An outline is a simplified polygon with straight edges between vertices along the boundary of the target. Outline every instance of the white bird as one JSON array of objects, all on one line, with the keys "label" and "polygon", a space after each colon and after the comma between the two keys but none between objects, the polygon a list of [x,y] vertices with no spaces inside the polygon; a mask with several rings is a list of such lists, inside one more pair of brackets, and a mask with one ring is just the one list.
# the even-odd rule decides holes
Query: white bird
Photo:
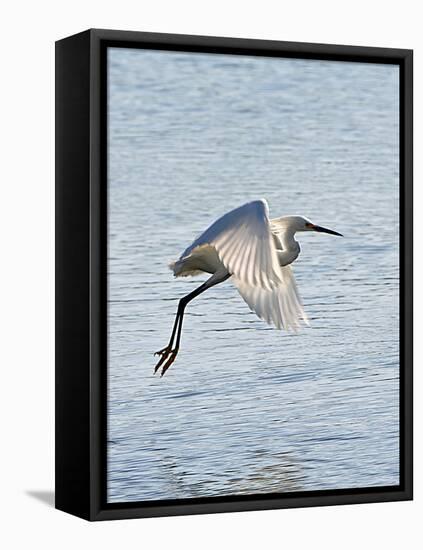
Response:
[{"label": "white bird", "polygon": [[269,220],[269,208],[266,200],[262,199],[247,203],[227,213],[216,221],[192,243],[170,267],[176,277],[197,275],[204,272],[212,274],[210,278],[191,293],[180,299],[169,344],[155,354],[162,356],[154,369],[156,373],[161,366],[161,377],[174,361],[179,350],[184,312],[187,305],[191,300],[209,288],[218,284],[231,277],[240,294],[250,308],[260,318],[279,329],[296,330],[300,327],[301,322],[308,323],[290,265],[299,255],[300,247],[295,238],[295,233],[301,231],[316,231],[342,236],[340,233],[318,226],[301,216],[287,216]]}]

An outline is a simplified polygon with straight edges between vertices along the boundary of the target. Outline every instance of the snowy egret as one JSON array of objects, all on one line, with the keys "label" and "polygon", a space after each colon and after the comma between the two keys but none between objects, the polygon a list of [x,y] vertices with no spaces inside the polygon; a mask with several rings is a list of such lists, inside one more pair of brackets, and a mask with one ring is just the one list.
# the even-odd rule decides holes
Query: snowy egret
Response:
[{"label": "snowy egret", "polygon": [[155,354],[161,356],[155,368],[156,373],[162,366],[161,377],[174,362],[179,350],[184,312],[188,303],[207,289],[220,283],[231,277],[240,294],[250,308],[260,318],[280,329],[298,329],[302,321],[308,324],[290,265],[299,255],[300,247],[295,238],[295,233],[301,231],[315,231],[341,236],[341,234],[314,224],[306,218],[299,216],[287,216],[270,220],[267,201],[263,199],[247,203],[227,213],[217,220],[188,247],[178,259],[169,265],[176,277],[197,275],[205,272],[212,275],[209,279],[192,292],[180,299],[169,344]]}]

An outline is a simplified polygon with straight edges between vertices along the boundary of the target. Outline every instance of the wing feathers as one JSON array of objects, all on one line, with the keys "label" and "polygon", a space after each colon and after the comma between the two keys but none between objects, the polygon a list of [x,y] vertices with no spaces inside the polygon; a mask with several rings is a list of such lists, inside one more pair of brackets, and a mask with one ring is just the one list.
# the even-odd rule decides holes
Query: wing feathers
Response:
[{"label": "wing feathers", "polygon": [[258,200],[246,204],[225,214],[215,222],[182,254],[181,259],[187,257],[199,246],[207,244],[215,247],[221,261],[229,272],[245,283],[251,285],[269,289],[281,282],[281,273],[270,227],[267,204],[265,200]]},{"label": "wing feathers", "polygon": [[205,269],[201,262],[201,250],[215,250],[216,262],[220,261],[232,276],[236,287],[247,304],[259,317],[279,328],[292,329],[296,330],[302,322],[308,323],[290,266],[279,267],[277,248],[279,242],[271,232],[267,202],[263,200],[256,200],[227,213],[216,221],[187,248],[173,267],[175,274],[193,273],[198,269]]},{"label": "wing feathers", "polygon": [[276,328],[289,330],[290,329],[297,330],[301,325],[301,321],[308,325],[308,320],[303,308],[294,277],[290,266],[285,266],[281,268],[282,280],[280,284],[269,289],[258,286],[252,286],[247,284],[235,277],[233,277],[234,282],[240,294],[251,310],[268,323],[273,324]]}]

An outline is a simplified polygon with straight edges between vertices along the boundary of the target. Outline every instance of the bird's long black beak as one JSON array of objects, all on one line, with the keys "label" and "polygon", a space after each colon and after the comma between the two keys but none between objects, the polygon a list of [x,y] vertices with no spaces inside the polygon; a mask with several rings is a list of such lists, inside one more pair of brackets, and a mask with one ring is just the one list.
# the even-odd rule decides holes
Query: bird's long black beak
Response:
[{"label": "bird's long black beak", "polygon": [[317,225],[313,225],[313,227],[312,227],[314,231],[321,232],[337,236],[339,236],[343,237],[343,235],[337,232],[330,229],[325,228]]}]

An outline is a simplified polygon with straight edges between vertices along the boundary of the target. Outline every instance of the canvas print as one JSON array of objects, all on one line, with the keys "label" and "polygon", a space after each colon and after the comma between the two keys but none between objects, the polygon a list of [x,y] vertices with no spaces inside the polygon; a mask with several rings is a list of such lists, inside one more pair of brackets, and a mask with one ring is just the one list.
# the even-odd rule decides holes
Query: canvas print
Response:
[{"label": "canvas print", "polygon": [[128,503],[245,495],[279,495],[312,491],[399,486],[399,65],[109,47],[107,53],[107,213],[108,235],[107,265],[108,341],[107,384],[107,502]]}]

